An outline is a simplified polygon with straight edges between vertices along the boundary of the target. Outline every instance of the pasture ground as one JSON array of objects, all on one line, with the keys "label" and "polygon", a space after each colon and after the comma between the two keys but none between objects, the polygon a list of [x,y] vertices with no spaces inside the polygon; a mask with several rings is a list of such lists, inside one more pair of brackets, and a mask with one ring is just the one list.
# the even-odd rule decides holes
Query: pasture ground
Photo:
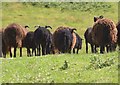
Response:
[{"label": "pasture ground", "polygon": [[[1,75],[0,79],[2,83],[118,83],[118,72],[120,65],[118,61],[118,50],[115,52],[102,54],[96,53],[98,54],[91,54],[90,49],[88,54],[85,53],[85,40],[84,40],[83,41],[83,45],[82,50],[79,51],[79,54],[58,54],[52,55],[27,57],[26,54],[26,50],[24,47],[23,52],[23,57],[19,58],[19,48],[17,51],[17,58],[9,58],[9,54],[5,59],[1,58],[0,61],[0,71]],[[84,31],[85,33],[86,28],[93,25],[93,17],[96,16],[103,15],[108,18],[112,19],[116,24],[118,20],[118,3],[102,2],[104,3],[92,3],[88,2],[90,3],[82,3],[79,5],[80,3],[38,3],[40,4],[32,3],[2,3],[2,25],[0,25],[1,29],[3,26],[4,28],[9,24],[14,22],[23,25],[29,25],[31,32],[35,30],[34,26],[39,24],[40,26],[49,25],[53,27],[52,31],[50,32],[54,32],[57,27],[60,26],[68,26],[77,28],[77,33],[84,39]],[[67,61],[68,67],[65,67],[65,60]],[[60,6],[57,5],[59,4]]]}]

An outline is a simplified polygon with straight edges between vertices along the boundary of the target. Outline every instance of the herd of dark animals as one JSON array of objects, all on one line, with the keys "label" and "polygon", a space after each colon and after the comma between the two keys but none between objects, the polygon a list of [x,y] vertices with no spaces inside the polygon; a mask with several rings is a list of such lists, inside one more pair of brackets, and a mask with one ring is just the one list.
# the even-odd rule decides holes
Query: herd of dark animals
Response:
[{"label": "herd of dark animals", "polygon": [[[11,48],[14,48],[14,53],[14,57],[16,57],[16,49],[19,48],[20,48],[20,56],[22,56],[22,49],[23,47],[27,48],[27,56],[33,56],[33,55],[37,56],[43,55],[51,54],[55,54],[56,52],[61,53],[71,53],[72,49],[73,51],[73,53],[77,53],[78,54],[79,49],[82,49],[82,41],[83,39],[74,31],[77,31],[78,30],[74,28],[61,26],[57,28],[53,34],[50,32],[49,28],[52,29],[52,27],[50,26],[35,26],[36,30],[33,32],[34,31],[29,31],[29,26],[24,26],[24,27],[18,24],[14,23],[13,23],[9,25],[4,29],[0,30],[0,36],[2,39],[2,46],[0,50],[0,56],[2,56],[5,58],[7,53],[10,52],[10,57],[12,57],[13,56],[12,53]],[[88,42],[91,46],[91,51],[92,53],[96,53],[97,52],[97,48],[100,47],[100,53],[104,53],[105,51],[105,46],[107,52],[115,51],[117,45],[120,46],[120,22],[116,23],[118,24],[116,26],[113,21],[109,19],[102,17],[104,16],[100,16],[98,17],[94,17],[94,25],[91,27],[87,28],[87,29],[84,34],[85,41],[86,45],[86,53],[88,53]],[[75,49],[77,49],[77,52],[75,52]],[[32,54],[31,52],[30,48],[31,50],[32,48]]]}]

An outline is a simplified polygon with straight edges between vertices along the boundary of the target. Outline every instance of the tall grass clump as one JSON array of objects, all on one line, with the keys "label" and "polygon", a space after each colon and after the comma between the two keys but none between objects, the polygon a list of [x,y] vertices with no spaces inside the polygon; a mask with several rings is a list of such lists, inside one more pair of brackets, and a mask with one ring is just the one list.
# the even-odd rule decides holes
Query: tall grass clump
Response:
[{"label": "tall grass clump", "polygon": [[66,11],[67,10],[72,11],[76,11],[77,10],[86,12],[89,11],[89,12],[96,11],[103,9],[105,10],[103,11],[108,11],[112,6],[110,3],[109,5],[107,1],[106,3],[104,2],[95,2],[97,3],[93,2],[38,2],[40,3],[36,2],[28,2],[30,3],[27,2],[22,3],[25,5],[31,5],[36,7],[49,8],[58,8],[62,11]]},{"label": "tall grass clump", "polygon": [[91,58],[90,59],[90,63],[88,67],[88,69],[101,69],[112,65],[115,64],[115,58],[117,57],[114,56],[110,58],[108,58],[104,60],[99,57],[95,57],[95,56]]}]

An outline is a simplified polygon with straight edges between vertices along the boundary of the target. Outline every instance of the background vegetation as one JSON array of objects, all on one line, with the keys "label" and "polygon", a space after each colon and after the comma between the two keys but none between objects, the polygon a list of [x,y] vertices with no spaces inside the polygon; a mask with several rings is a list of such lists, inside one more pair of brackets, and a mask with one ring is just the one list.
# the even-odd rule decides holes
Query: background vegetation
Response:
[{"label": "background vegetation", "polygon": [[[2,67],[0,70],[2,70],[1,79],[3,83],[8,82],[15,83],[13,82],[19,83],[17,82],[27,83],[25,82],[32,83],[84,83],[118,83],[118,67],[120,67],[120,66],[118,62],[118,51],[110,53],[101,54],[97,53],[98,54],[91,54],[90,49],[88,54],[85,53],[85,44],[83,39],[83,45],[82,50],[80,50],[79,54],[59,54],[42,56],[34,57],[36,56],[31,57],[27,57],[26,54],[26,50],[24,47],[23,56],[21,59],[19,56],[19,50],[18,48],[17,54],[17,58],[9,58],[8,54],[6,59],[1,59],[2,63],[3,64],[0,64]],[[9,24],[14,22],[23,25],[29,25],[30,27],[29,31],[33,31],[35,30],[34,26],[39,25],[43,26],[48,25],[52,26],[53,30],[49,30],[53,33],[58,26],[65,26],[74,27],[78,30],[76,31],[84,40],[84,33],[87,28],[93,25],[93,17],[95,16],[104,15],[102,16],[112,19],[116,24],[118,20],[118,3],[102,2],[41,2],[37,3],[29,2],[20,3],[16,2],[12,2],[10,3],[2,3],[2,26],[0,26],[0,28],[4,28]],[[64,62],[66,61],[67,63]]]}]

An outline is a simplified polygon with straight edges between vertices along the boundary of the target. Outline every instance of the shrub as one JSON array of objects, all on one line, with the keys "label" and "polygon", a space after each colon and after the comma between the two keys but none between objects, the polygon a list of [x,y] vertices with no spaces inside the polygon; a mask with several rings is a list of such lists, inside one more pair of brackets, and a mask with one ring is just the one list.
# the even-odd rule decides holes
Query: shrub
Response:
[{"label": "shrub", "polygon": [[108,8],[109,10],[112,6],[106,2],[31,2],[27,3],[29,2],[25,2],[22,4],[27,5],[28,4],[36,7],[51,8],[58,8],[62,11],[64,11],[68,10],[73,11],[77,10],[78,12],[78,10],[81,11],[85,11],[86,12],[87,11],[92,12],[97,11],[102,9],[103,10],[104,8],[104,11],[108,11]]},{"label": "shrub", "polygon": [[90,63],[88,67],[86,68],[91,69],[100,69],[110,66],[115,63],[115,57],[109,58],[108,58],[105,60],[103,60],[98,57],[97,57],[93,56],[95,57],[90,58]]}]

